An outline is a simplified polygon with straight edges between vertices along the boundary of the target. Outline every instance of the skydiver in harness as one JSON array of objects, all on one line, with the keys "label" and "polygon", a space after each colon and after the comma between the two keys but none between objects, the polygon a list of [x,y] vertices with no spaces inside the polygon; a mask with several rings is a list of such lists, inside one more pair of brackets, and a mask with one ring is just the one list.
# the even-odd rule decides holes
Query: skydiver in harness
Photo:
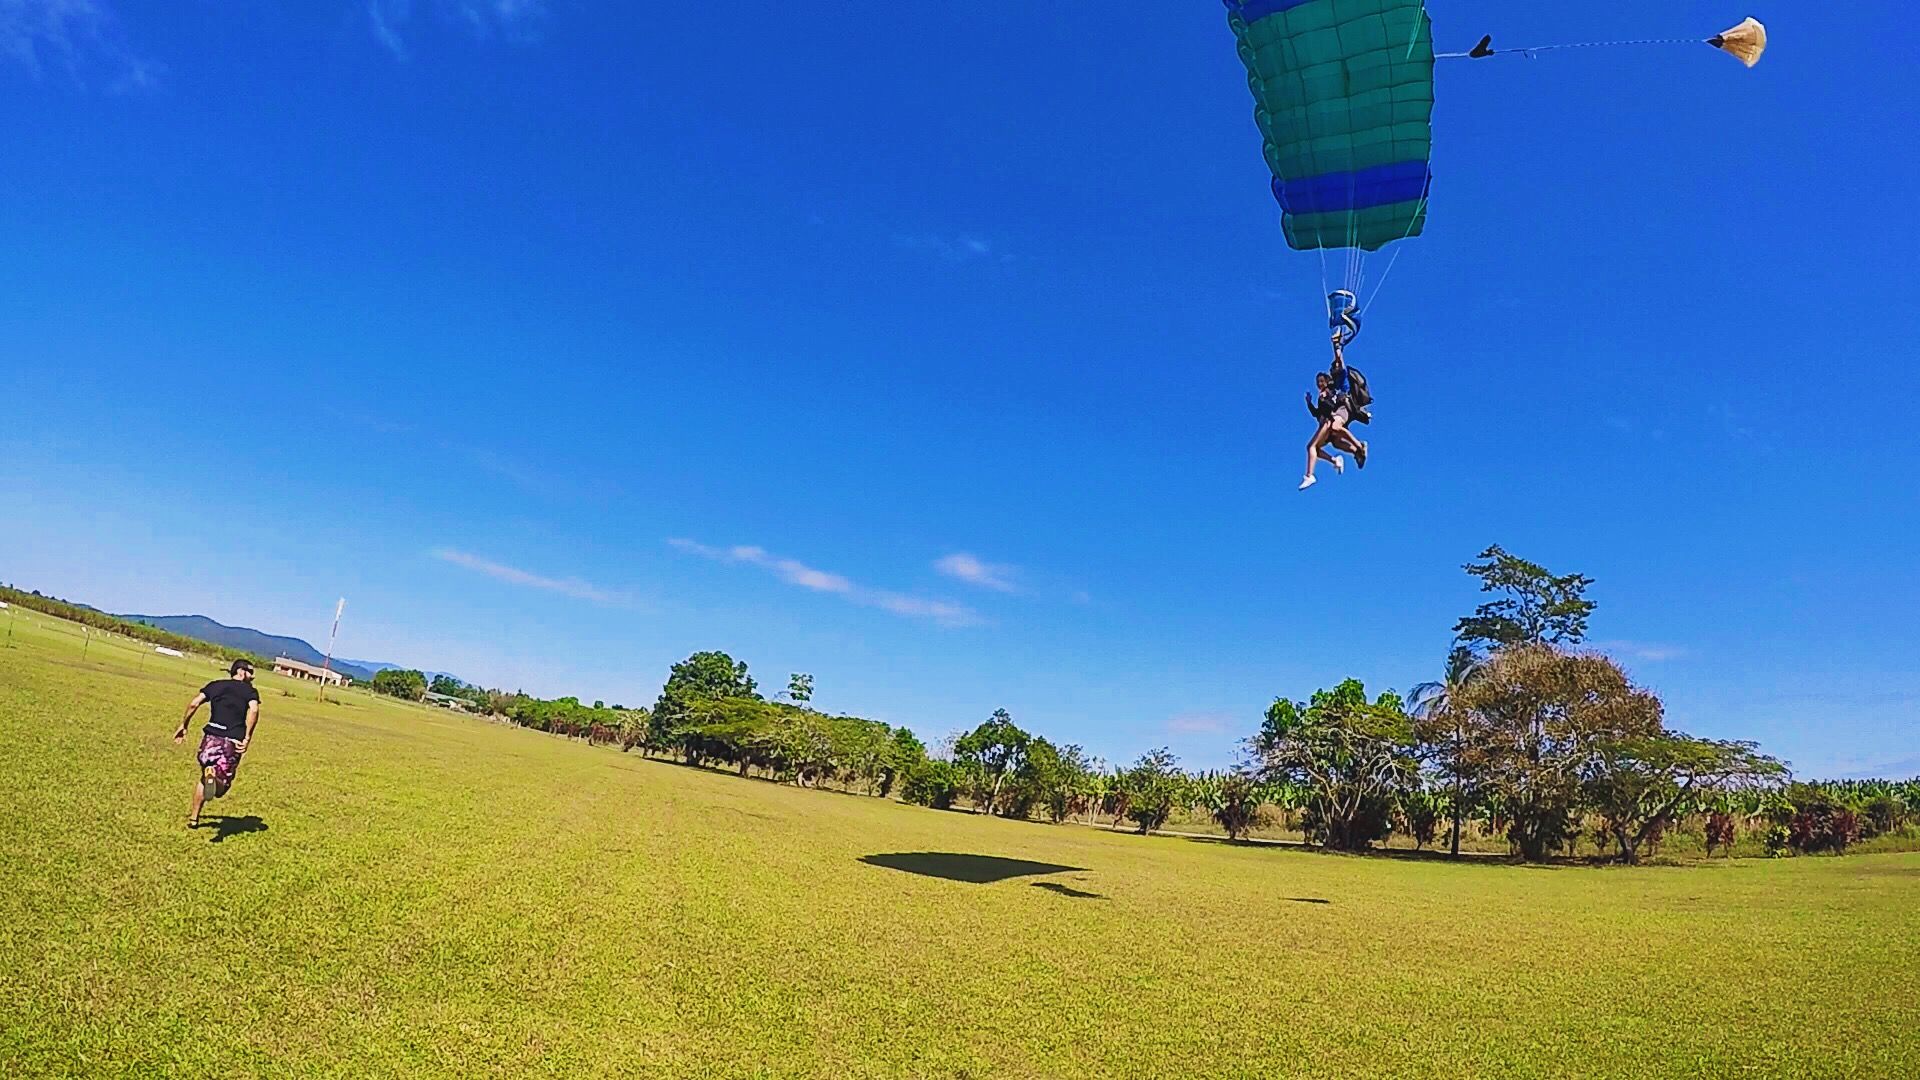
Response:
[{"label": "skydiver in harness", "polygon": [[1316,395],[1307,395],[1309,413],[1320,423],[1309,441],[1305,474],[1298,490],[1305,490],[1317,482],[1314,472],[1317,460],[1329,461],[1338,473],[1344,471],[1344,460],[1327,449],[1328,444],[1353,454],[1357,465],[1364,470],[1368,454],[1368,444],[1355,438],[1347,429],[1351,420],[1369,424],[1371,417],[1367,407],[1372,401],[1364,376],[1344,363],[1343,350],[1359,333],[1359,317],[1352,293],[1341,291],[1329,296],[1330,321],[1333,327],[1333,360],[1329,369],[1316,375]]}]

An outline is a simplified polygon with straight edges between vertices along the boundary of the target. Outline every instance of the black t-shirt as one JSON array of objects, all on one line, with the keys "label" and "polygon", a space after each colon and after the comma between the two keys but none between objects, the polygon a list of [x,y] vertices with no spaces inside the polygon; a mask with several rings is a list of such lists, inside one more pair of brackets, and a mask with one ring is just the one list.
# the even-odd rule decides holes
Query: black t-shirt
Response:
[{"label": "black t-shirt", "polygon": [[260,701],[256,688],[249,682],[236,679],[224,679],[209,683],[201,691],[210,708],[209,719],[204,729],[205,733],[237,740],[246,739],[246,721],[249,704]]}]

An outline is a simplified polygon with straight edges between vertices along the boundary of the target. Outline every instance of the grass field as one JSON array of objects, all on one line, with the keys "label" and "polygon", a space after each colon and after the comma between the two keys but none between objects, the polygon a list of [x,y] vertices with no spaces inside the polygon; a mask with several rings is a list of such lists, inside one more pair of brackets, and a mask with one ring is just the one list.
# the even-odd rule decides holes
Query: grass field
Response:
[{"label": "grass field", "polygon": [[231,795],[209,807],[210,828],[184,829],[191,751],[169,740],[182,704],[216,670],[206,660],[148,657],[125,641],[82,642],[75,627],[23,611],[0,659],[0,1075],[365,1076],[457,1075],[1263,1077],[1296,1076],[1920,1076],[1920,854],[1870,855],[1627,870],[1350,857],[985,819],[705,772],[354,693],[322,705],[310,687],[263,677],[263,722]]}]

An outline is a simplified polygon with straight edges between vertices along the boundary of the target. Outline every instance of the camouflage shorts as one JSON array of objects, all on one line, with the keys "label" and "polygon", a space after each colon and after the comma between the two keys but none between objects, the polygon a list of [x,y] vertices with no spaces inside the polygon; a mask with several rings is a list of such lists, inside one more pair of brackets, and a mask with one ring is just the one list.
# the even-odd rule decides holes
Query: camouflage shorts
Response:
[{"label": "camouflage shorts", "polygon": [[212,768],[215,785],[214,796],[218,797],[225,794],[233,782],[241,757],[236,740],[211,734],[205,734],[198,750],[197,761],[202,768]]}]

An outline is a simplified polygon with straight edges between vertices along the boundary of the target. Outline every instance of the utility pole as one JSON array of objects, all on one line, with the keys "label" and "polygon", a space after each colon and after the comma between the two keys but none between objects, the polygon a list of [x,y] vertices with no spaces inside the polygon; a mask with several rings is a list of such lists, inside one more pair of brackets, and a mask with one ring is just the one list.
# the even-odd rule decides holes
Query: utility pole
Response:
[{"label": "utility pole", "polygon": [[330,633],[328,646],[323,660],[323,664],[319,695],[319,700],[324,701],[326,688],[330,671],[331,657],[336,642],[339,623],[344,610],[345,600],[343,596],[338,602]]}]

